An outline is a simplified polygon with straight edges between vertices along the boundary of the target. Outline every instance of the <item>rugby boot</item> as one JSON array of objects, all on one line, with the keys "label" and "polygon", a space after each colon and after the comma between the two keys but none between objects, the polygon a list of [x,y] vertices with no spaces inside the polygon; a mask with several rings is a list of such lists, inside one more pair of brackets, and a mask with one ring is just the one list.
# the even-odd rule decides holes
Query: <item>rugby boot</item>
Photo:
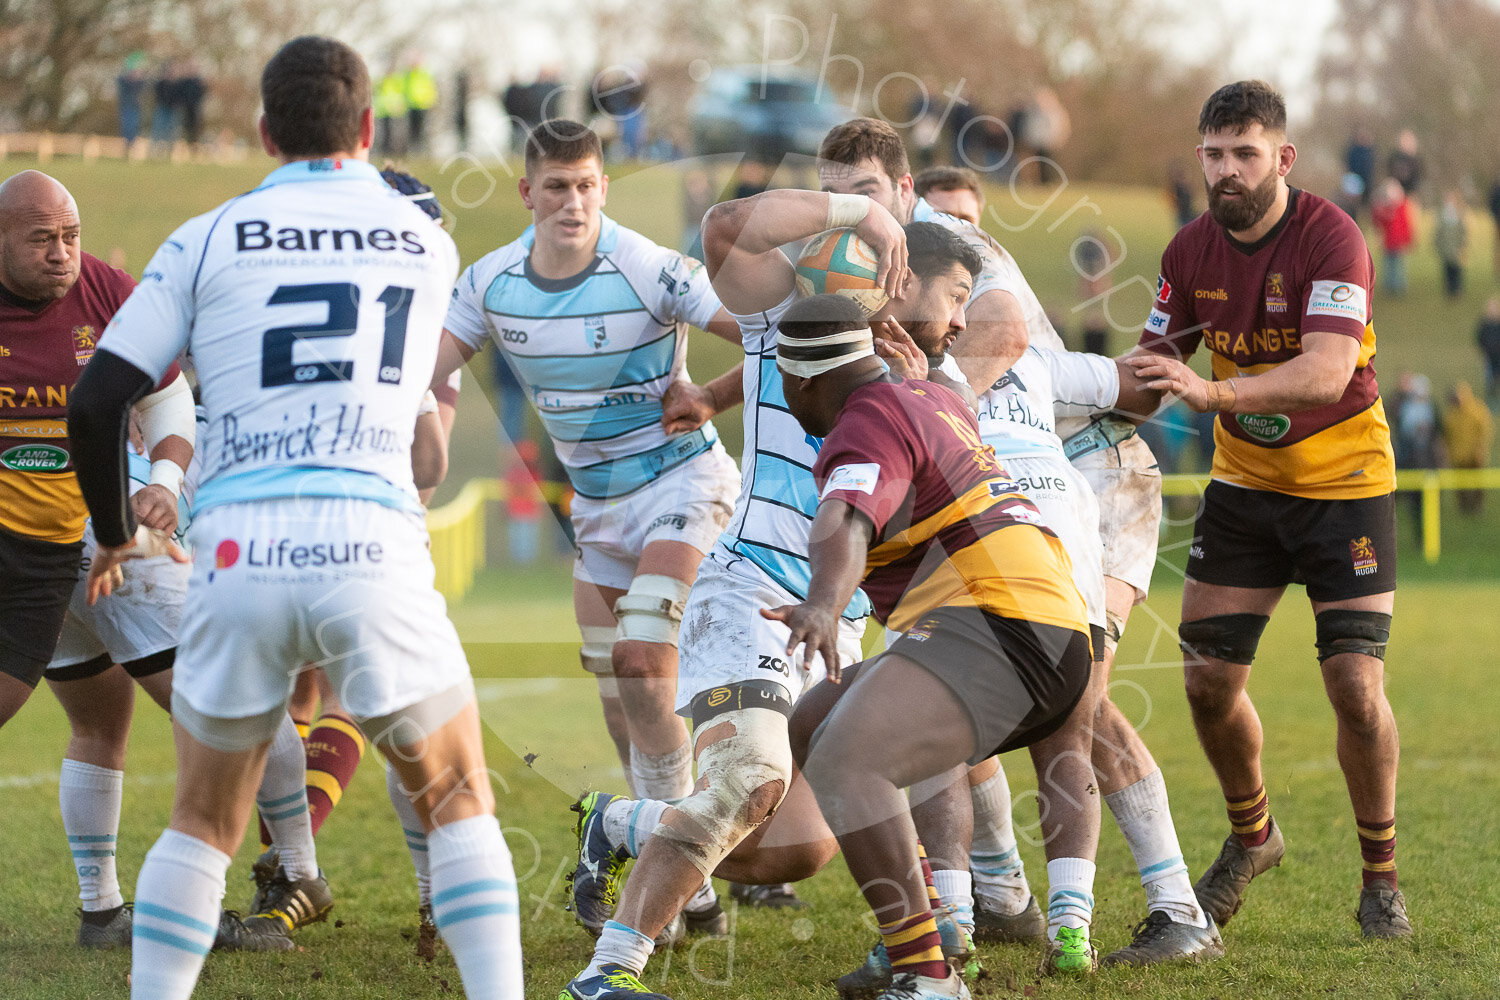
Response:
[{"label": "rugby boot", "polygon": [[1059,974],[1074,975],[1086,975],[1096,971],[1099,963],[1097,951],[1090,941],[1088,928],[1065,927],[1060,927],[1056,941],[1049,941],[1038,970],[1041,975],[1050,976]]},{"label": "rugby boot", "polygon": [[281,918],[268,915],[254,915],[244,918],[236,911],[229,910],[221,913],[213,950],[264,952],[292,950],[295,946],[289,935],[286,924]]},{"label": "rugby boot", "polygon": [[654,951],[659,952],[672,950],[686,939],[687,933],[687,923],[683,913],[680,910],[653,940]]},{"label": "rugby boot", "polygon": [[808,908],[809,904],[798,896],[791,882],[768,885],[749,885],[730,882],[730,897],[744,905],[765,908],[778,908],[799,909]]},{"label": "rugby boot", "polygon": [[1138,966],[1177,961],[1192,963],[1211,961],[1224,956],[1224,946],[1212,917],[1207,917],[1207,926],[1202,928],[1190,924],[1174,921],[1165,911],[1151,911],[1146,918],[1135,926],[1131,944],[1106,955],[1100,963],[1105,966],[1122,965]]},{"label": "rugby boot", "polygon": [[[893,984],[893,970],[883,941],[877,940],[860,966],[836,980],[836,987],[842,1000],[872,1000]],[[942,942],[943,957],[953,969],[968,979],[979,975],[980,967],[975,954],[972,936],[953,919],[951,907],[933,911]]]},{"label": "rugby boot", "polygon": [[558,996],[558,1000],[672,1000],[665,995],[649,991],[627,968],[611,963],[601,964],[598,975],[587,977],[580,976],[569,982]]},{"label": "rugby boot", "polygon": [[266,895],[279,871],[284,877],[279,860],[279,852],[273,845],[260,855],[252,865],[251,876],[255,889],[249,909],[252,914],[262,912],[266,907]]},{"label": "rugby boot", "polygon": [[618,900],[622,873],[628,856],[623,847],[612,844],[603,831],[603,814],[606,807],[621,796],[600,792],[592,792],[584,795],[569,808],[579,815],[575,824],[578,846],[578,863],[573,873],[568,876],[567,902],[564,907],[573,911],[576,922],[594,937],[598,937],[607,921],[612,917]]},{"label": "rugby boot", "polygon": [[685,908],[682,912],[687,933],[715,937],[727,936],[729,929],[728,917],[717,898],[706,907],[697,911]]},{"label": "rugby boot", "polygon": [[1046,940],[1046,922],[1036,899],[1033,895],[1019,913],[1006,914],[990,907],[982,897],[975,897],[975,923],[974,940],[983,943],[1027,943],[1040,942]]},{"label": "rugby boot", "polygon": [[1233,832],[1225,841],[1217,858],[1194,885],[1194,891],[1200,906],[1221,929],[1241,908],[1243,893],[1253,878],[1280,864],[1286,848],[1282,834],[1273,817],[1269,819],[1268,835],[1264,843],[1247,849]]},{"label": "rugby boot", "polygon": [[293,882],[289,880],[284,869],[278,865],[274,875],[263,893],[256,893],[261,907],[251,912],[251,918],[273,917],[283,921],[289,934],[302,927],[325,920],[334,905],[334,899],[326,879],[320,870],[316,875]]},{"label": "rugby boot", "polygon": [[1404,896],[1400,890],[1392,888],[1381,881],[1362,888],[1356,916],[1364,937],[1368,939],[1396,939],[1410,937],[1414,932],[1407,916]]},{"label": "rugby boot", "polygon": [[878,1000],[971,1000],[971,996],[962,978],[954,971],[945,979],[939,980],[908,973],[897,974],[890,984],[878,995]]},{"label": "rugby boot", "polygon": [[110,911],[87,912],[78,909],[80,924],[77,936],[77,945],[83,948],[101,950],[130,947],[132,943],[133,904],[127,903]]}]

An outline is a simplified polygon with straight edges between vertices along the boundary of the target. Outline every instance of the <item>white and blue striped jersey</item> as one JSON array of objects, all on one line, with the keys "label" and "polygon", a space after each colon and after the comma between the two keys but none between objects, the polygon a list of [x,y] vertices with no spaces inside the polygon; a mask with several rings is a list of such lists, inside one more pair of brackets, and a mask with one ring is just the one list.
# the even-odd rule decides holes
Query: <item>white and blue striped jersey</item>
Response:
[{"label": "white and blue striped jersey", "polygon": [[[744,422],[741,492],[728,525],[717,544],[729,564],[735,555],[753,562],[789,592],[805,600],[810,583],[809,532],[818,504],[818,490],[811,472],[823,440],[807,433],[788,409],[777,363],[777,336],[780,319],[797,298],[795,292],[769,310],[749,315],[736,315],[746,355],[743,372]],[[857,591],[844,612],[844,618],[860,619],[870,614],[871,606],[863,591]]]},{"label": "white and blue striped jersey", "polygon": [[712,446],[717,437],[711,422],[694,432],[669,438],[662,426],[662,396],[673,381],[686,380],[687,325],[705,328],[721,307],[701,262],[656,244],[604,217],[593,262],[576,276],[553,280],[537,275],[529,265],[535,227],[529,227],[519,239],[484,256],[464,271],[454,290],[444,326],[460,341],[476,351],[493,340],[530,395],[577,492],[590,499],[620,496],[641,488],[666,469]]},{"label": "white and blue striped jersey", "polygon": [[181,226],[154,255],[139,285],[108,325],[99,344],[157,379],[184,349],[191,354],[209,424],[199,441],[201,475],[194,503],[194,513],[225,503],[285,497],[351,497],[420,512],[409,461],[416,416],[434,369],[444,311],[458,267],[452,240],[428,216],[386,185],[375,168],[359,159],[290,162],[274,171],[255,189]]},{"label": "white and blue striped jersey", "polygon": [[[1064,459],[1063,446],[1054,424],[1059,417],[1086,416],[1115,405],[1119,391],[1118,371],[1112,359],[1090,354],[1042,349],[1030,345],[1017,363],[978,398],[979,407],[977,417],[982,439],[993,448],[999,459],[1043,456]],[[963,379],[952,356],[945,358],[941,369],[952,378]]]}]

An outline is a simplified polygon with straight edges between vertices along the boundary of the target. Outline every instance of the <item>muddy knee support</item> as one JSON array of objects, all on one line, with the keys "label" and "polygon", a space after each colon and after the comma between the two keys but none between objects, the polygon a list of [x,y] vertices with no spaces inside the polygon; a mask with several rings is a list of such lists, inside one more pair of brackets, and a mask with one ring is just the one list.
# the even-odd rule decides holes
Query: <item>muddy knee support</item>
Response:
[{"label": "muddy knee support", "polygon": [[1345,609],[1330,609],[1315,615],[1317,653],[1320,664],[1336,654],[1353,653],[1384,660],[1390,632],[1391,615],[1379,612]]},{"label": "muddy knee support", "polygon": [[681,620],[691,585],[672,576],[657,574],[643,574],[634,578],[628,591],[616,601],[614,610],[619,622],[617,639],[662,643],[676,647]]},{"label": "muddy knee support", "polygon": [[[773,813],[791,782],[792,764],[785,716],[774,710],[751,708],[729,711],[704,722],[699,728],[733,727],[729,734],[704,748],[698,756],[699,786],[692,794],[675,805],[676,816],[658,825],[652,835],[668,839],[707,877],[730,851]],[[767,796],[774,797],[767,808]]]},{"label": "muddy knee support", "polygon": [[1248,665],[1252,663],[1262,633],[1269,620],[1268,616],[1249,614],[1229,614],[1210,617],[1182,623],[1179,627],[1180,646],[1186,655],[1216,659],[1230,663]]},{"label": "muddy knee support", "polygon": [[608,697],[618,697],[618,687],[613,676],[612,653],[617,631],[616,627],[581,625],[582,642],[579,658],[584,669],[598,678],[601,693]]}]

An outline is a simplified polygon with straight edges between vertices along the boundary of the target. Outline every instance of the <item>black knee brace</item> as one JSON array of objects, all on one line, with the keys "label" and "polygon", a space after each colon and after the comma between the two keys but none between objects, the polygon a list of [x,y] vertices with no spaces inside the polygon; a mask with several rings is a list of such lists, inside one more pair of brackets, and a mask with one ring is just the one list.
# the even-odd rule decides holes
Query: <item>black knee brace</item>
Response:
[{"label": "black knee brace", "polygon": [[1330,609],[1315,615],[1317,652],[1320,663],[1337,654],[1354,653],[1384,660],[1390,632],[1391,615],[1379,612],[1344,609]]},{"label": "black knee brace", "polygon": [[1180,646],[1185,654],[1216,659],[1231,663],[1248,665],[1252,663],[1262,633],[1269,620],[1268,616],[1242,613],[1213,616],[1179,624]]}]

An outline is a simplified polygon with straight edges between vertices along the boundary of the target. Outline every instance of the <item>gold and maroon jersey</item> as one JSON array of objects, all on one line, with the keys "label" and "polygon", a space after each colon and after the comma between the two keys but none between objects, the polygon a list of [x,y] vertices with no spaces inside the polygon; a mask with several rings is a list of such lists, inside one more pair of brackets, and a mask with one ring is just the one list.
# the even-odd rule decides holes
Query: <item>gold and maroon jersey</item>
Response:
[{"label": "gold and maroon jersey", "polygon": [[1352,499],[1382,495],[1394,489],[1394,457],[1372,360],[1376,349],[1371,303],[1373,264],[1362,234],[1351,218],[1327,200],[1293,188],[1285,215],[1268,234],[1252,245],[1237,241],[1206,213],[1179,231],[1164,252],[1157,297],[1139,344],[1146,350],[1187,359],[1203,343],[1210,351],[1214,380],[1261,374],[1300,355],[1302,338],[1311,332],[1350,336],[1361,343],[1356,369],[1338,402],[1290,414],[1220,414],[1215,422],[1213,478],[1235,485],[1315,499]]},{"label": "gold and maroon jersey", "polygon": [[897,630],[908,630],[922,615],[941,607],[976,607],[997,615],[1087,632],[1085,605],[1072,579],[1072,566],[1058,538],[982,441],[974,415],[954,392],[924,380],[876,381],[860,387],[848,397],[833,431],[823,442],[813,472],[820,500],[839,499],[869,517],[875,528],[875,540],[868,553],[863,587],[880,621]]},{"label": "gold and maroon jersey", "polygon": [[62,299],[44,303],[23,301],[0,286],[0,530],[62,544],[80,540],[88,514],[74,474],[66,421],[68,395],[94,352],[96,342],[111,317],[135,286],[132,277],[84,253],[79,280]]}]

